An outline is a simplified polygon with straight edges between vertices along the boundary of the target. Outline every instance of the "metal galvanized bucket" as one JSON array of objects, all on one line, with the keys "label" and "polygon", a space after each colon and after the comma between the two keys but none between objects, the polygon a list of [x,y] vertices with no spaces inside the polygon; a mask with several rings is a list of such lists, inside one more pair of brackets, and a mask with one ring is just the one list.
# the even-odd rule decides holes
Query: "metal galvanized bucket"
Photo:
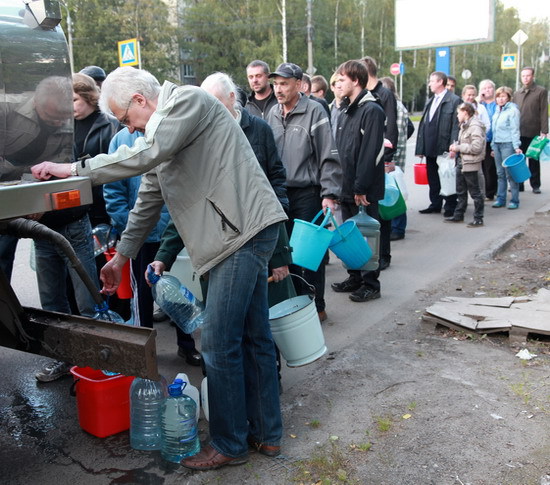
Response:
[{"label": "metal galvanized bucket", "polygon": [[327,352],[323,333],[314,300],[314,295],[301,295],[284,301],[270,308],[269,317],[273,338],[282,356],[287,362],[287,366],[292,367],[302,366],[314,362]]}]

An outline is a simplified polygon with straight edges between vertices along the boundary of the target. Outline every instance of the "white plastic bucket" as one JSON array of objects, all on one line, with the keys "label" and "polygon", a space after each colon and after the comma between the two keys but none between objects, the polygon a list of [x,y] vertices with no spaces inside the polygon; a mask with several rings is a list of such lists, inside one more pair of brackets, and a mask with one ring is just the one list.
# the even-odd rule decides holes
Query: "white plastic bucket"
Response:
[{"label": "white plastic bucket", "polygon": [[283,357],[287,362],[287,366],[292,367],[302,366],[314,362],[327,352],[323,333],[314,300],[313,295],[302,295],[284,301],[270,308],[269,315],[273,338]]}]

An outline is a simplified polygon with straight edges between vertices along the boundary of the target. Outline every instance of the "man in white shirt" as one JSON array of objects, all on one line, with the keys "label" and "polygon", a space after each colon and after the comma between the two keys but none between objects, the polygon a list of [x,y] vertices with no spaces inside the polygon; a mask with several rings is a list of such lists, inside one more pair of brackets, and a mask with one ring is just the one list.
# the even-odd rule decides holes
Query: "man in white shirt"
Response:
[{"label": "man in white shirt", "polygon": [[426,159],[429,188],[430,205],[425,209],[418,211],[423,214],[438,213],[444,208],[444,217],[452,217],[457,203],[456,195],[445,196],[440,195],[441,186],[438,172],[437,157],[447,151],[451,143],[458,139],[459,126],[457,116],[457,108],[461,101],[460,98],[446,89],[447,77],[445,73],[437,71],[431,74],[429,80],[429,87],[434,96],[428,101],[419,125],[415,154],[419,157]]}]

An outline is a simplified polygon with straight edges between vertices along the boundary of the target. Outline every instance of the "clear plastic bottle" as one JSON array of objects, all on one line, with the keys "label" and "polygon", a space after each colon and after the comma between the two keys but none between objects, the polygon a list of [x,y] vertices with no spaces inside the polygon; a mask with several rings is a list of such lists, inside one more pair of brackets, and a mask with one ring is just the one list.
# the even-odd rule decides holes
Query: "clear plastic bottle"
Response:
[{"label": "clear plastic bottle", "polygon": [[102,222],[92,229],[92,234],[94,245],[94,258],[105,252],[116,245],[117,237],[117,231],[111,226]]},{"label": "clear plastic bottle", "polygon": [[167,383],[163,376],[157,381],[136,377],[133,381],[130,388],[130,443],[132,448],[139,450],[161,450],[161,408],[163,403],[167,396]]},{"label": "clear plastic bottle", "polygon": [[[95,308],[96,312],[93,318],[97,320],[102,320],[111,322],[124,324],[126,323],[120,315],[114,311],[109,309],[108,303],[105,302],[101,305],[97,304]],[[114,376],[119,375],[119,373],[106,370],[101,371],[107,376]]]},{"label": "clear plastic bottle", "polygon": [[163,401],[161,409],[161,424],[162,435],[161,456],[166,460],[170,462],[179,463],[183,458],[191,456],[195,454],[200,450],[200,446],[196,418],[196,406],[194,401],[188,396],[182,393],[186,383],[175,383],[168,386],[168,397]]},{"label": "clear plastic bottle", "polygon": [[152,292],[154,300],[159,306],[182,331],[189,334],[199,327],[203,322],[203,305],[178,279],[171,275],[164,275],[160,276],[155,274],[153,269],[149,264],[148,269],[148,278],[152,285]]}]

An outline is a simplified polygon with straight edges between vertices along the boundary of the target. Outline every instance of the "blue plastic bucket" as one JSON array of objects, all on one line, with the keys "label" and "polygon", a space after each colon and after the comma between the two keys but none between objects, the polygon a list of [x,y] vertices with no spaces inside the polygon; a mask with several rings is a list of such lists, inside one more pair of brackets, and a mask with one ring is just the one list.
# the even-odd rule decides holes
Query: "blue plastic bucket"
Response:
[{"label": "blue plastic bucket", "polygon": [[327,214],[321,225],[316,225],[315,221],[323,214],[322,210],[316,215],[312,222],[309,222],[298,219],[294,219],[294,226],[290,240],[290,245],[292,248],[292,257],[293,263],[297,265],[313,271],[317,270],[332,240],[333,233],[324,227],[332,217],[330,209],[327,209]]},{"label": "blue plastic bucket", "polygon": [[502,162],[502,166],[508,169],[509,173],[513,180],[517,183],[523,183],[531,177],[531,173],[526,163],[526,158],[524,154],[513,154],[508,157]]},{"label": "blue plastic bucket", "polygon": [[368,262],[372,255],[372,251],[364,236],[361,233],[355,221],[349,220],[340,225],[333,233],[333,237],[329,247],[336,255],[349,269],[360,269]]}]

